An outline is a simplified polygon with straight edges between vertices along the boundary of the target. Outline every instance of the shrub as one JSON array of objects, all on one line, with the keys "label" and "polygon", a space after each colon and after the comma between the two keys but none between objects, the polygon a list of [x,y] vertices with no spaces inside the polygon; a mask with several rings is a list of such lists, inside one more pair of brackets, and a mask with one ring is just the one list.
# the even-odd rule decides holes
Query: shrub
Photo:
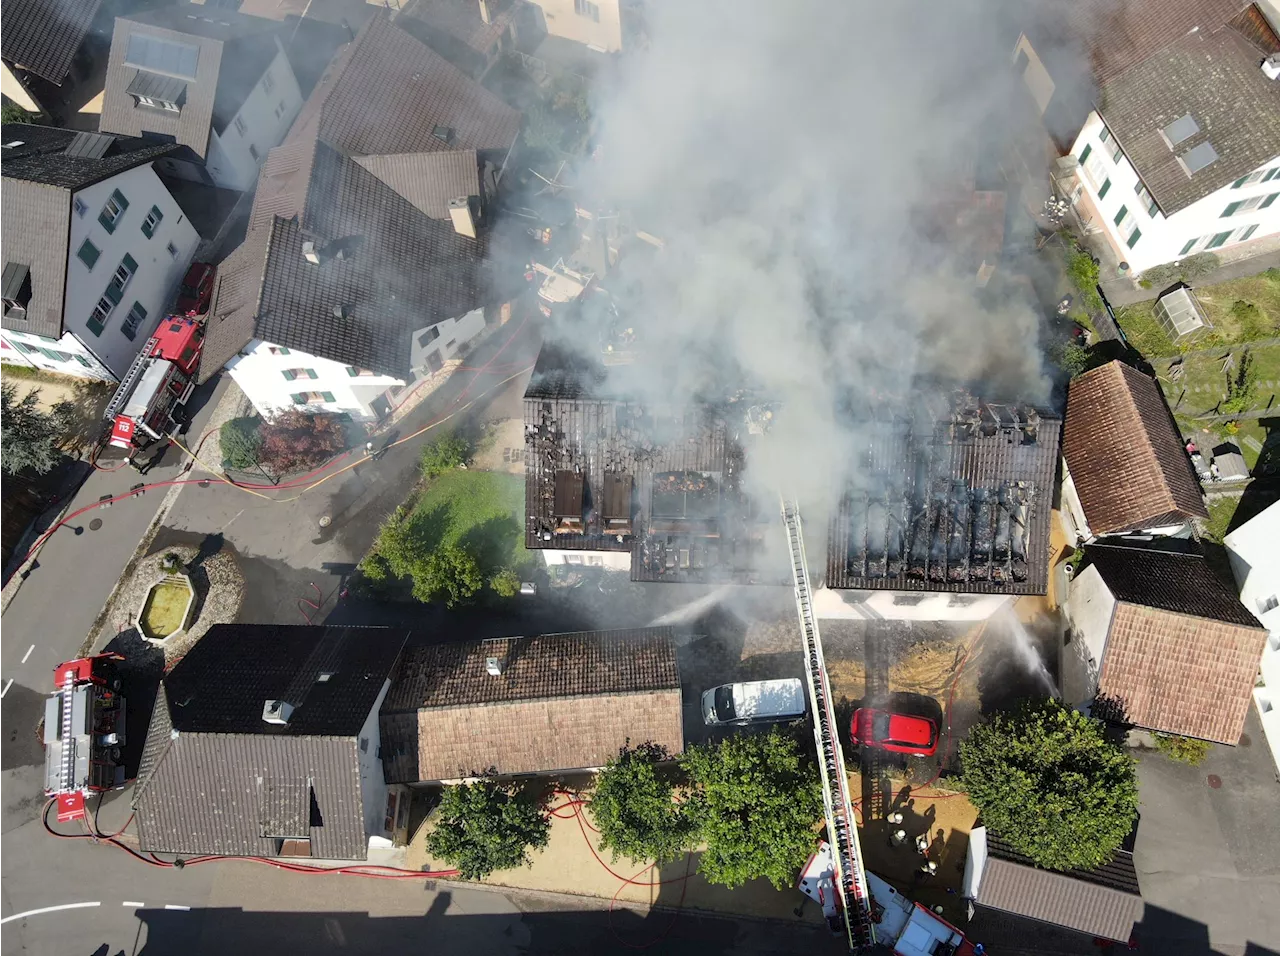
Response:
[{"label": "shrub", "polygon": [[1053,360],[1069,377],[1073,378],[1081,374],[1087,369],[1089,358],[1088,350],[1077,342],[1073,340],[1067,340],[1055,347],[1053,354]]},{"label": "shrub", "polygon": [[415,561],[409,571],[413,581],[413,597],[423,603],[442,598],[447,607],[451,608],[475,595],[483,585],[483,578],[475,557],[461,548],[454,546],[442,546],[422,559]]},{"label": "shrub", "polygon": [[1238,340],[1247,341],[1264,338],[1270,335],[1273,330],[1269,328],[1259,308],[1253,303],[1242,300],[1236,300],[1230,310],[1230,314],[1239,325]]},{"label": "shrub", "polygon": [[1245,411],[1252,406],[1256,392],[1258,375],[1252,359],[1251,349],[1245,348],[1240,354],[1240,361],[1234,375],[1229,377],[1227,383],[1227,395],[1219,406],[1221,412],[1229,415]]},{"label": "shrub", "polygon": [[1068,252],[1067,270],[1068,274],[1080,293],[1084,303],[1089,310],[1096,311],[1104,308],[1097,291],[1099,276],[1099,266],[1088,252],[1077,246]]},{"label": "shrub", "polygon": [[345,448],[345,435],[341,424],[334,416],[310,414],[298,409],[288,409],[279,413],[272,419],[262,424],[260,431],[262,441],[259,461],[277,474],[282,474],[314,468],[326,462]]},{"label": "shrub", "polygon": [[519,593],[521,582],[519,576],[513,569],[503,568],[493,574],[490,579],[490,586],[495,593],[504,598],[513,597]]},{"label": "shrub", "polygon": [[464,879],[480,879],[497,870],[508,869],[530,863],[528,850],[547,846],[551,821],[542,801],[535,799],[524,789],[486,779],[474,783],[445,787],[437,812],[437,821],[426,840],[426,848],[431,855],[456,867]]},{"label": "shrub", "polygon": [[259,429],[260,421],[252,417],[240,417],[229,420],[221,426],[219,437],[224,462],[234,468],[241,469],[252,468],[260,463],[263,441]]},{"label": "shrub", "polygon": [[160,564],[161,570],[168,574],[176,574],[182,567],[182,561],[179,555],[174,552],[168,552],[162,558]]},{"label": "shrub", "polygon": [[1203,252],[1184,259],[1177,264],[1181,280],[1187,283],[1191,283],[1218,268],[1220,264],[1219,256],[1211,252]]},{"label": "shrub", "polygon": [[675,800],[675,786],[670,776],[658,765],[670,758],[664,746],[648,742],[631,749],[628,742],[598,775],[588,809],[600,834],[599,849],[609,849],[615,862],[621,854],[636,863],[651,861],[665,863],[675,860],[692,846],[697,829],[696,824]]},{"label": "shrub", "polygon": [[38,474],[44,474],[52,470],[62,457],[60,446],[62,439],[74,428],[75,410],[70,402],[60,402],[49,411],[39,408],[39,389],[34,389],[18,400],[16,386],[6,382],[0,388],[0,468],[5,474],[15,475],[25,470]]},{"label": "shrub", "polygon": [[1016,713],[995,715],[990,722],[975,727],[960,747],[963,780],[986,825],[1018,851],[1048,869],[1093,868],[1107,863],[1128,835],[1137,812],[1137,782],[1133,759],[1119,746],[1105,739],[1102,723],[1051,699],[1026,703]]},{"label": "shrub", "polygon": [[443,473],[466,463],[470,452],[469,443],[463,438],[455,434],[442,437],[426,444],[420,453],[419,466],[422,477],[428,480],[432,479]]},{"label": "shrub", "polygon": [[1156,749],[1172,760],[1194,766],[1199,765],[1208,754],[1209,744],[1205,741],[1171,734],[1155,733]]}]

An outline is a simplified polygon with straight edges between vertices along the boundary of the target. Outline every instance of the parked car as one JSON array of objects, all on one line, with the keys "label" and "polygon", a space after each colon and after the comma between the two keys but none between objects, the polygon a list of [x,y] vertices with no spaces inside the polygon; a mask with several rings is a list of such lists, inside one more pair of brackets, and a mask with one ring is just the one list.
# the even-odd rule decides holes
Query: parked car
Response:
[{"label": "parked car", "polygon": [[868,708],[862,708],[855,712],[851,725],[852,739],[855,744],[877,748],[896,753],[918,756],[931,756],[936,753],[938,742],[938,729],[935,721],[923,717]]},{"label": "parked car", "polygon": [[206,263],[192,263],[181,284],[176,305],[176,312],[180,315],[199,315],[208,311],[212,294],[216,269],[214,265]]},{"label": "parked car", "polygon": [[702,696],[702,706],[706,725],[738,725],[759,722],[784,721],[803,717],[806,711],[804,688],[800,680],[794,678],[726,684],[707,690]]}]

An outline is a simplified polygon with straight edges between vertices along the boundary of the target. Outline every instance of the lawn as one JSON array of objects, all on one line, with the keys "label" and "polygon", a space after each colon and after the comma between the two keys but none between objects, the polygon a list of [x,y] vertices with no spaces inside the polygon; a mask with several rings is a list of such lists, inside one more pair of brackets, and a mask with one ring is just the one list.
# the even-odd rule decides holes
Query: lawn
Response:
[{"label": "lawn", "polygon": [[[1166,396],[1176,413],[1190,415],[1209,414],[1226,397],[1228,374],[1223,371],[1223,357],[1231,351],[1238,366],[1244,346],[1239,346],[1206,353],[1199,352],[1187,356],[1182,362],[1183,372],[1179,381],[1170,377],[1169,360],[1158,358],[1151,360]],[[1280,344],[1250,346],[1252,366],[1256,371],[1257,382],[1252,409],[1264,409],[1274,402],[1280,383]]]},{"label": "lawn", "polygon": [[[1195,288],[1195,294],[1213,328],[1179,344],[1173,343],[1154,317],[1154,300],[1120,308],[1115,311],[1122,330],[1133,346],[1148,357],[1175,356],[1189,349],[1212,349],[1255,340],[1280,336],[1280,270],[1270,269],[1258,275],[1228,281],[1220,284]],[[1237,303],[1251,304],[1258,310],[1251,317],[1247,309],[1237,308]]]},{"label": "lawn", "polygon": [[1209,521],[1203,533],[1206,539],[1220,544],[1227,533],[1234,515],[1242,500],[1240,495],[1232,494],[1208,498],[1207,507],[1209,514]]},{"label": "lawn", "polygon": [[521,476],[465,469],[452,469],[428,483],[419,497],[410,520],[428,548],[432,550],[442,545],[458,545],[474,555],[481,568],[487,571],[503,567],[518,569],[530,563],[530,556],[524,546],[524,481]]}]

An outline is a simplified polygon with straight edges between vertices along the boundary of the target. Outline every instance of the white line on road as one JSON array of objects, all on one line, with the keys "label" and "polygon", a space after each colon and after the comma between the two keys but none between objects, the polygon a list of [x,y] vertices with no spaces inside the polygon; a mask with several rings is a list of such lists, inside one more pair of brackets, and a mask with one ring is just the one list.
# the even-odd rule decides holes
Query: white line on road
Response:
[{"label": "white line on road", "polygon": [[72,909],[96,907],[101,906],[100,902],[95,901],[64,904],[36,909],[5,917],[0,920],[0,925],[31,916]]},{"label": "white line on road", "polygon": [[135,901],[122,901],[122,906],[129,907],[141,907],[145,906],[145,902]]},{"label": "white line on road", "polygon": [[33,643],[29,648],[21,660],[21,664],[25,664],[33,651],[34,651],[35,646]]},{"label": "white line on road", "polygon": [[0,692],[0,698],[2,698],[7,692],[10,687],[13,683],[13,679],[9,679],[4,685],[3,689]]},{"label": "white line on road", "polygon": [[165,904],[164,908],[167,910],[184,911],[188,911],[192,908],[190,906],[173,904]]}]

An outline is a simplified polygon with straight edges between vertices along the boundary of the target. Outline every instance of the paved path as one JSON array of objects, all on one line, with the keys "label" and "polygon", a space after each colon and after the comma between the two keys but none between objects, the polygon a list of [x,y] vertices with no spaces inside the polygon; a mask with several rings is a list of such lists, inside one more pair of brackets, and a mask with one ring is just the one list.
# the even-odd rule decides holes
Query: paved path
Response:
[{"label": "paved path", "polygon": [[[1190,283],[1196,287],[1203,287],[1258,274],[1272,268],[1280,268],[1280,250],[1227,263]],[[1107,278],[1100,283],[1113,307],[1119,307],[1155,299],[1161,290],[1156,288],[1144,289],[1132,280],[1121,278]]]}]

